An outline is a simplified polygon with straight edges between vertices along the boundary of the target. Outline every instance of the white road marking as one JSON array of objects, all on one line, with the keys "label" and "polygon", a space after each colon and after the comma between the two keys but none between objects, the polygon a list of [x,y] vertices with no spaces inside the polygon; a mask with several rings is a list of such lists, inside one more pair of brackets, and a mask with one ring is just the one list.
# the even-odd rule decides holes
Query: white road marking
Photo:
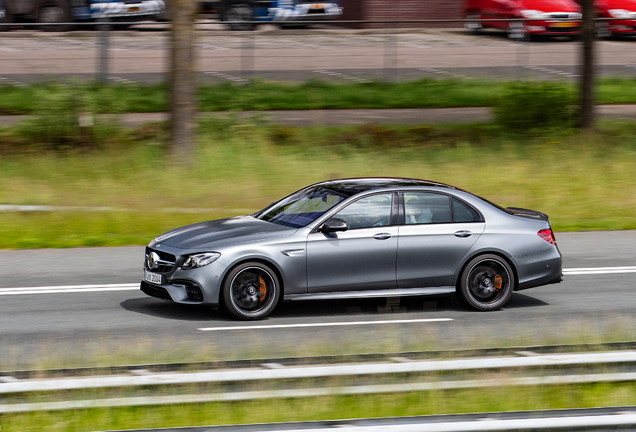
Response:
[{"label": "white road marking", "polygon": [[353,81],[359,83],[368,83],[371,81],[353,76],[342,74],[342,73],[325,70],[314,70],[313,72],[315,73],[333,76],[347,80]]},{"label": "white road marking", "polygon": [[[20,288],[0,288],[0,295],[47,294],[70,293],[105,292],[112,291],[134,291],[140,289],[140,282],[134,283],[110,284],[76,285],[54,286],[18,287]],[[617,274],[636,273],[636,266],[625,266],[621,267],[572,268],[562,270],[564,275],[590,275]],[[364,322],[345,323],[285,325],[284,327],[304,327],[346,325],[359,325],[381,323],[376,321],[370,322],[362,321]],[[241,326],[236,328],[224,327],[209,329],[199,329],[206,331],[236,329],[259,328],[259,326],[245,327]],[[398,321],[386,321],[392,323],[400,321]],[[274,326],[260,326],[270,328]],[[424,320],[421,322],[432,321],[430,320]]]},{"label": "white road marking", "polygon": [[430,72],[443,75],[451,76],[455,78],[468,78],[468,76],[454,73],[442,70],[436,68],[424,67],[425,68],[421,68],[418,70],[423,71]]},{"label": "white road marking", "polygon": [[246,82],[250,81],[244,78],[237,77],[219,72],[213,71],[205,71],[204,74],[215,76],[226,79],[238,82],[248,83]]},{"label": "white road marking", "polygon": [[0,77],[0,81],[1,80],[0,84],[7,84],[12,85],[16,87],[20,87],[24,88],[25,87],[29,87],[29,85],[24,83],[19,82],[5,77]]},{"label": "white road marking", "polygon": [[77,293],[94,292],[117,291],[140,290],[140,283],[139,283],[125,284],[113,284],[91,285],[81,285],[59,286],[10,288],[0,288],[0,295],[14,295],[37,294]]},{"label": "white road marking", "polygon": [[632,273],[636,273],[636,266],[627,266],[625,267],[609,267],[587,268],[578,268],[564,269],[563,272],[564,275],[577,275],[600,274],[611,274]]},{"label": "white road marking", "polygon": [[529,69],[531,69],[551,74],[554,74],[575,78],[580,76],[573,73],[561,71],[559,70],[546,68],[538,66],[524,66],[524,68]]},{"label": "white road marking", "polygon": [[244,326],[221,327],[199,328],[200,331],[218,331],[241,330],[267,329],[296,328],[319,327],[355,326],[364,325],[396,324],[405,323],[418,323],[441,322],[452,321],[455,319],[449,318],[433,318],[429,319],[396,320],[368,321],[337,322],[327,323],[314,323],[292,324],[268,325]]}]

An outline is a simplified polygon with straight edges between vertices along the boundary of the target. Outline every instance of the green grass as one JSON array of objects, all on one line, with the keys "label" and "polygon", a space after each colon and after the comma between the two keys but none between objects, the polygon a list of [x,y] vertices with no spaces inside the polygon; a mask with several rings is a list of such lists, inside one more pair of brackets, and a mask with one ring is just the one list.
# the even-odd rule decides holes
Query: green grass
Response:
[{"label": "green grass", "polygon": [[43,412],[24,414],[0,415],[0,424],[4,430],[20,432],[27,431],[71,432],[126,429],[280,422],[423,415],[571,408],[588,408],[602,406],[624,406],[636,404],[636,383],[604,383],[586,385],[527,387],[511,387],[361,396],[341,396],[295,399],[287,399],[226,403],[213,403],[147,407],[137,407]]},{"label": "green grass", "polygon": [[[424,178],[456,185],[505,206],[516,206],[539,210],[550,214],[554,229],[564,231],[636,228],[636,175],[636,124],[628,122],[604,123],[597,135],[588,135],[569,130],[535,133],[522,137],[510,135],[491,125],[432,127],[375,126],[330,128],[291,128],[210,120],[201,124],[198,149],[192,167],[180,167],[173,164],[159,139],[133,139],[137,131],[114,133],[99,150],[50,151],[26,146],[22,153],[5,153],[0,160],[0,204],[104,207],[113,207],[116,211],[32,212],[0,213],[0,248],[68,247],[143,244],[167,229],[203,220],[248,213],[310,183],[333,178],[368,176],[394,176]],[[194,209],[212,209],[202,213],[180,213],[164,209]]]},{"label": "green grass", "polygon": [[[508,82],[473,79],[422,79],[414,81],[391,83],[378,82],[362,83],[334,83],[314,80],[301,84],[257,81],[241,86],[227,84],[199,86],[199,107],[201,111],[324,109],[369,108],[430,108],[482,106],[493,106],[497,96],[503,94],[508,86]],[[48,105],[47,101],[69,91],[90,99],[96,112],[120,113],[127,112],[158,112],[167,111],[166,85],[115,84],[106,86],[92,83],[76,83],[72,84],[42,83],[25,88],[10,86],[0,86],[0,114],[26,114],[39,112]],[[598,98],[600,103],[608,104],[636,103],[636,80],[625,78],[600,78],[598,82]],[[570,103],[575,105],[577,96],[576,83],[560,82],[570,95]]]}]

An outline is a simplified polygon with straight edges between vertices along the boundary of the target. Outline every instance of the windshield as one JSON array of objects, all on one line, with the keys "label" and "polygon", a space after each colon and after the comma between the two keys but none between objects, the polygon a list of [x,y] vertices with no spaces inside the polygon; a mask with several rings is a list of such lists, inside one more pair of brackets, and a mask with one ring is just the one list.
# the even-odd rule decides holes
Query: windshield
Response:
[{"label": "windshield", "polygon": [[258,219],[286,226],[297,228],[303,227],[314,221],[336,205],[349,197],[347,194],[330,189],[324,185],[311,186],[295,193],[254,215]]}]

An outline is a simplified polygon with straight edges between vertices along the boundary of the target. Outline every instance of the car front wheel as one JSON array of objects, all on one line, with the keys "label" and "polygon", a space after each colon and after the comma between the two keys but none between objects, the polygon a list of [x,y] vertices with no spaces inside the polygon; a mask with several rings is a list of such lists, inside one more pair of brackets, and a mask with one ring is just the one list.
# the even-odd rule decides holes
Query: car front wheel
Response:
[{"label": "car front wheel", "polygon": [[275,272],[268,266],[259,262],[248,262],[240,265],[231,270],[225,279],[222,295],[224,307],[228,313],[242,320],[255,320],[264,318],[270,314],[277,304],[280,296],[280,285]]},{"label": "car front wheel", "polygon": [[470,308],[481,311],[491,311],[499,309],[508,301],[512,294],[514,286],[514,275],[511,267],[504,259],[496,255],[488,254],[478,256],[469,261],[462,272],[457,294],[461,302]]}]

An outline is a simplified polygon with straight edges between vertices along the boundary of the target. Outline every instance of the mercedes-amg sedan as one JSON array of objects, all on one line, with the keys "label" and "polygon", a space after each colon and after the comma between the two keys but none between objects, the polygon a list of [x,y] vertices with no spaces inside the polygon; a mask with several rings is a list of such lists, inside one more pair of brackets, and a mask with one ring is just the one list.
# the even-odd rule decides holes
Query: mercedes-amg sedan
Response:
[{"label": "mercedes-amg sedan", "polygon": [[144,272],[141,290],[148,295],[177,303],[222,306],[235,317],[246,320],[265,318],[283,300],[301,300],[453,294],[466,306],[476,310],[489,311],[501,308],[515,291],[562,281],[562,258],[546,214],[519,208],[503,208],[473,194],[446,184],[414,179],[390,178],[357,178],[322,182],[304,188],[254,214],[200,223],[172,230],[155,238],[146,248]]}]

